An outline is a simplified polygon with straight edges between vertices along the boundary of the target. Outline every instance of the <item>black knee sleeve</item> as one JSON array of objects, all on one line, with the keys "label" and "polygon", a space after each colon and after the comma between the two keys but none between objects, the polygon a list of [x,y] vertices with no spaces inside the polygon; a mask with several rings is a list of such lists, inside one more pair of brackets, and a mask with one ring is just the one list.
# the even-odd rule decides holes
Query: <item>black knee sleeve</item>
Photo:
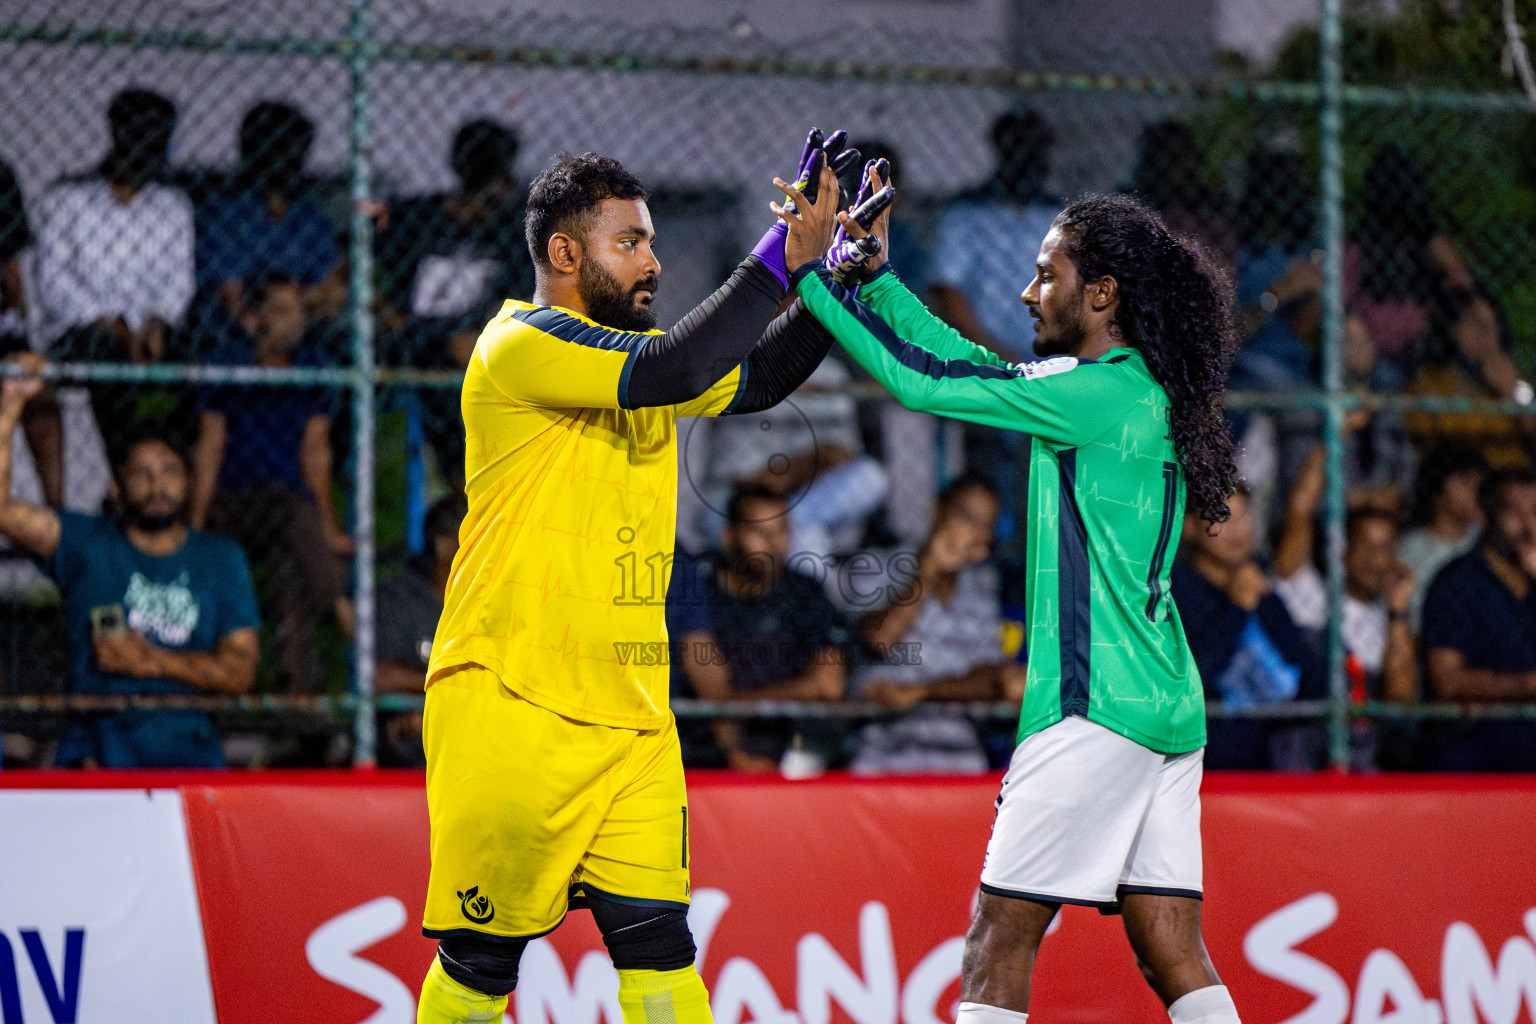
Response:
[{"label": "black knee sleeve", "polygon": [[529,939],[495,939],[473,935],[451,935],[439,942],[438,958],[449,977],[471,989],[492,996],[505,996],[516,988],[519,961]]},{"label": "black knee sleeve", "polygon": [[667,907],[645,907],[623,904],[593,894],[588,890],[588,903],[608,949],[612,961],[616,969],[671,971],[693,966],[696,953],[684,910]]}]

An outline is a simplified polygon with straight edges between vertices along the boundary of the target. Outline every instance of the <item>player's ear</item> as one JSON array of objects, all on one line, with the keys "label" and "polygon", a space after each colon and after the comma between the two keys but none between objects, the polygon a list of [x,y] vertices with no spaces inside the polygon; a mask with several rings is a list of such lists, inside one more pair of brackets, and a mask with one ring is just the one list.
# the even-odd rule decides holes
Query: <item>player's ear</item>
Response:
[{"label": "player's ear", "polygon": [[1115,278],[1107,275],[1088,285],[1088,296],[1091,309],[1095,312],[1105,312],[1118,303],[1118,283]]},{"label": "player's ear", "polygon": [[581,256],[581,243],[573,236],[564,232],[555,232],[550,236],[547,246],[546,254],[550,265],[555,272],[569,274],[576,272]]}]

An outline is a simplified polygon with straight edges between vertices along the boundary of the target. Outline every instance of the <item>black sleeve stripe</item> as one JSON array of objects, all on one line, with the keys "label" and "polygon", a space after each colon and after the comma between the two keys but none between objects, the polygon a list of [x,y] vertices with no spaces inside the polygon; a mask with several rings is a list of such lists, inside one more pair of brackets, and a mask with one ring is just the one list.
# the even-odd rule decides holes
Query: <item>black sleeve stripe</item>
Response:
[{"label": "black sleeve stripe", "polygon": [[630,410],[634,408],[629,399],[629,386],[632,372],[638,355],[644,346],[642,344],[632,346],[629,350],[624,363],[617,386],[617,398],[621,409]]},{"label": "black sleeve stripe", "polygon": [[602,350],[628,352],[619,380],[617,397],[619,406],[624,409],[632,409],[628,394],[630,377],[637,356],[649,339],[655,335],[615,330],[589,323],[553,307],[535,307],[514,311],[512,318],[548,335],[570,343]]},{"label": "black sleeve stripe", "polygon": [[831,279],[830,271],[823,269],[818,272],[830,292],[870,335],[874,336],[904,367],[937,380],[976,377],[986,379],[1015,379],[1024,374],[1023,368],[979,364],[957,359],[944,360],[925,350],[902,339],[878,316],[865,304],[850,296]]},{"label": "black sleeve stripe", "polygon": [[553,307],[536,307],[514,312],[511,317],[557,339],[587,347],[615,351],[631,351],[653,335],[635,332],[625,332],[589,323]]}]

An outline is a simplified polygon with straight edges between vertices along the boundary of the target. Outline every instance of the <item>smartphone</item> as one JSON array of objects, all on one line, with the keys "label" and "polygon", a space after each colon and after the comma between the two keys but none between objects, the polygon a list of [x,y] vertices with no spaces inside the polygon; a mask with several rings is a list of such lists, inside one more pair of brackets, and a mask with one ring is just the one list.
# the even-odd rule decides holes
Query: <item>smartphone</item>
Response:
[{"label": "smartphone", "polygon": [[100,637],[110,637],[121,633],[127,630],[123,606],[117,604],[93,607],[90,612],[93,635]]}]

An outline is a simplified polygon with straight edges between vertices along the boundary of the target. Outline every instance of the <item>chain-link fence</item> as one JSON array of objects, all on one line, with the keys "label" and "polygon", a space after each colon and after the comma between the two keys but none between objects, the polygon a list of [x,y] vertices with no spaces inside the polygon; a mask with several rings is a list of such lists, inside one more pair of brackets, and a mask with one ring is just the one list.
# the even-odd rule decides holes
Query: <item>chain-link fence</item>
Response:
[{"label": "chain-link fence", "polygon": [[[1455,764],[1455,744],[1525,743],[1524,673],[1536,669],[1536,632],[1490,642],[1453,610],[1488,597],[1465,564],[1434,592],[1428,583],[1480,536],[1478,485],[1493,470],[1530,468],[1529,386],[1536,343],[1536,185],[1520,25],[1536,19],[1536,5],[1418,1],[1372,9],[1265,0],[1130,6],[1108,25],[997,0],[838,8],[804,2],[773,19],[674,2],[630,12],[582,2],[553,12],[514,0],[364,0],[321,6],[285,0],[20,0],[0,6],[1,307],[8,352],[48,358],[45,390],[8,386],[12,491],[0,577],[0,717],[14,762],[132,761],[140,748],[189,763],[409,762],[419,755],[419,693],[466,484],[458,385],[480,328],[506,298],[531,298],[534,272],[523,236],[523,185],[563,150],[614,155],[648,184],[664,281],[655,303],[664,327],[717,287],[766,223],[773,174],[785,174],[809,123],[846,128],[864,153],[891,159],[900,195],[889,255],[909,286],[966,335],[1013,360],[1031,359],[1032,324],[1019,300],[1042,236],[1065,200],[1093,190],[1133,190],[1232,272],[1244,337],[1230,407],[1249,490],[1225,542],[1190,524],[1174,597],[1211,612],[1187,623],[1212,703],[1214,763],[1272,766]],[[792,547],[838,574],[868,556],[884,570],[924,558],[945,484],[975,476],[1001,497],[991,560],[959,575],[980,587],[981,641],[930,622],[928,683],[1023,659],[1012,622],[1024,578],[1022,468],[1015,438],[900,410],[852,364],[832,358],[787,405],[761,416],[694,422],[681,430],[680,549],[698,554],[729,541],[729,496],[745,480],[792,496]],[[704,720],[787,715],[801,726],[763,730],[762,757],[825,740],[831,758],[950,739],[894,728],[885,667],[866,652],[831,702],[702,701],[676,666],[679,714]],[[979,757],[1007,745],[1006,671],[964,706],[976,728],[956,741]],[[1526,536],[1493,523],[1486,565],[1519,590]],[[190,524],[223,540],[160,550],[183,497]],[[705,760],[743,752],[727,732],[699,727]],[[856,648],[864,607],[825,587]],[[1419,725],[1476,700],[1471,724]],[[131,636],[205,656],[165,659]],[[945,662],[945,642],[974,653]]]}]

